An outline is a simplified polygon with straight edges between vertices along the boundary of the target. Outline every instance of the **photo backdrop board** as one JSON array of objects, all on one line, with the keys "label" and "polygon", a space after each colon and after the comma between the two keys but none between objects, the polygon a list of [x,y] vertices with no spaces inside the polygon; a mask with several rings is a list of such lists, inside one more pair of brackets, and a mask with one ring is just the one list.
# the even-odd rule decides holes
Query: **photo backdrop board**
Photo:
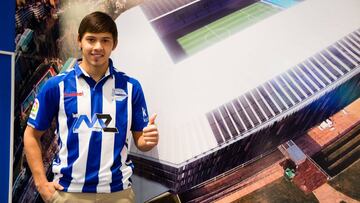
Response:
[{"label": "photo backdrop board", "polygon": [[[201,13],[192,13],[190,7],[198,11],[197,2],[185,5],[174,12],[169,11],[150,16],[145,12],[148,8],[142,6],[129,10],[116,20],[119,31],[119,47],[113,52],[112,57],[117,68],[140,81],[144,89],[150,113],[158,113],[157,121],[161,137],[158,146],[150,152],[143,153],[131,146],[132,154],[137,163],[142,165],[139,172],[163,182],[175,191],[182,191],[223,172],[234,165],[244,163],[275,147],[285,140],[292,138],[281,133],[277,135],[283,128],[278,126],[269,136],[253,135],[265,130],[313,103],[352,77],[355,85],[359,77],[359,65],[358,60],[346,65],[336,54],[339,48],[332,49],[339,40],[349,40],[359,47],[360,9],[359,1],[321,0],[308,0],[297,4],[281,12],[267,9],[272,14],[238,32],[220,29],[222,24],[217,20],[232,21],[237,20],[229,15],[200,26],[195,22],[196,30],[191,30],[186,20],[201,16]],[[168,33],[172,32],[173,37],[177,26],[182,30],[190,30],[177,40],[182,45],[181,49],[186,52],[186,57],[174,59],[172,50],[180,48],[169,42]],[[273,95],[273,111],[267,114],[259,102],[264,100],[254,88],[260,87],[260,92],[264,98],[267,93]],[[317,65],[331,64],[324,73],[334,69],[333,75],[323,81],[315,75],[317,70],[309,70]],[[244,150],[236,154],[236,160],[218,155],[234,148],[235,144],[242,143],[237,149]],[[220,168],[216,166],[203,166],[209,161],[231,164]],[[289,86],[306,83],[303,93]],[[263,9],[267,6],[260,6],[258,1],[247,1],[252,5],[256,5],[255,9]],[[348,102],[337,101],[340,106],[324,112],[330,113]],[[206,170],[211,170],[203,179],[195,180]],[[256,18],[247,10],[247,14],[241,13],[235,15],[244,15],[251,19]],[[316,62],[303,65],[311,57],[316,58]],[[317,122],[329,115],[324,114],[312,122]],[[307,129],[287,133],[292,136]],[[145,172],[157,168],[155,175]],[[205,42],[213,40],[217,41],[207,46]],[[267,5],[273,1],[260,1]],[[188,9],[182,16],[182,9]],[[354,92],[354,97],[358,97],[358,93]],[[296,79],[303,80],[297,84]],[[164,24],[174,29],[166,28]],[[359,52],[358,47],[353,48]]]}]

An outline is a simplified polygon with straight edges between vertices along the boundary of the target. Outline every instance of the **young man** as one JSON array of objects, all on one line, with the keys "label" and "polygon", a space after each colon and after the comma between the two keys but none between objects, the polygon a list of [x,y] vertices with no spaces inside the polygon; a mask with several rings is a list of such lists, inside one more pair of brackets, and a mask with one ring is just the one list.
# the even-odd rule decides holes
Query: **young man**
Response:
[{"label": "young man", "polygon": [[[148,151],[158,144],[158,132],[155,122],[156,114],[148,118],[146,105],[143,93],[139,82],[114,68],[110,56],[117,44],[117,31],[116,24],[107,14],[100,12],[94,12],[84,17],[79,27],[78,45],[82,52],[82,57],[74,67],[66,73],[52,78],[45,84],[35,100],[24,136],[24,146],[26,155],[37,189],[45,202],[113,202],[134,202],[134,194],[132,190],[130,177],[133,172],[133,165],[128,156],[131,138],[128,132],[132,131],[135,145],[142,151]],[[55,176],[53,181],[49,182],[46,177],[41,155],[40,137],[50,125],[54,117],[56,119],[59,150],[53,161],[52,170]]]}]

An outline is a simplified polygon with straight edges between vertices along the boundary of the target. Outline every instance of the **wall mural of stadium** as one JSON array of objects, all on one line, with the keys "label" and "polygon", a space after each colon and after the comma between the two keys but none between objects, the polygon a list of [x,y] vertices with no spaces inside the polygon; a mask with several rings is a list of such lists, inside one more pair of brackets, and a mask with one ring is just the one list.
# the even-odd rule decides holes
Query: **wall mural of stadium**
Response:
[{"label": "wall mural of stadium", "polygon": [[[287,173],[296,187],[306,198],[327,181],[334,179],[341,173],[358,161],[360,155],[358,146],[360,115],[354,106],[359,106],[360,86],[360,3],[355,0],[349,0],[345,3],[339,0],[189,0],[108,0],[104,1],[86,0],[34,1],[17,1],[16,20],[16,81],[13,202],[42,202],[34,186],[30,171],[23,156],[22,136],[33,100],[38,91],[47,79],[72,67],[80,55],[75,45],[79,21],[87,13],[97,10],[105,11],[115,19],[119,32],[119,44],[112,56],[115,67],[138,79],[142,84],[148,104],[149,113],[159,113],[157,122],[160,133],[160,141],[155,150],[144,153],[131,146],[131,157],[135,165],[135,190],[139,202],[194,202],[235,201],[234,196],[268,169],[276,165],[283,169],[297,169],[293,177]],[[53,155],[58,150],[54,124],[43,137],[44,160],[48,176],[52,178],[51,169]],[[316,129],[322,129],[321,133],[334,128],[340,122],[343,129],[331,130],[338,133],[326,144],[310,144],[306,137]],[[302,175],[300,170],[309,171],[312,166],[319,173],[316,184],[303,180],[312,175]],[[331,164],[323,160],[328,153],[336,151],[334,145],[343,150]],[[335,119],[339,112],[346,112],[340,121]],[[359,201],[359,196],[349,196]]]}]

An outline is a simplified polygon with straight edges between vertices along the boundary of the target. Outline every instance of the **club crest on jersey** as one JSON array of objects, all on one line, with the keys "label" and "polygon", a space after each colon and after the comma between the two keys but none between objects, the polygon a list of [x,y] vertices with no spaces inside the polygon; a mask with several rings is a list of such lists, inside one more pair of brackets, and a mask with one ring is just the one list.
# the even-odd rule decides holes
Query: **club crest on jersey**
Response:
[{"label": "club crest on jersey", "polygon": [[29,118],[30,116],[30,118],[35,120],[37,116],[39,108],[40,103],[39,102],[37,98],[36,98],[33,104],[31,111]]},{"label": "club crest on jersey", "polygon": [[127,98],[128,95],[126,94],[128,93],[124,92],[126,91],[120,88],[114,88],[112,91],[112,95],[113,99],[115,99],[117,101],[122,101],[126,98]]},{"label": "club crest on jersey", "polygon": [[[112,119],[110,115],[108,114],[102,114],[96,113],[98,114],[94,114],[94,115],[90,121],[87,115],[80,115],[76,114],[74,115],[75,121],[73,125],[73,132],[75,133],[79,133],[80,129],[88,127],[87,128],[93,130],[91,131],[102,132],[100,131],[107,132],[118,133],[118,129],[115,127],[108,127]],[[86,127],[81,125],[84,123],[86,124]]]}]

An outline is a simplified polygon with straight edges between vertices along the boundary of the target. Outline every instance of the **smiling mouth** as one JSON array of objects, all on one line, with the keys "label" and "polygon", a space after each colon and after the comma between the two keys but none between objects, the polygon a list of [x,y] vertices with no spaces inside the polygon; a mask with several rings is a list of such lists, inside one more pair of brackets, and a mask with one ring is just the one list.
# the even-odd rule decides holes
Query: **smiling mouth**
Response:
[{"label": "smiling mouth", "polygon": [[102,57],[105,55],[103,54],[92,54],[90,55],[97,58]]}]

